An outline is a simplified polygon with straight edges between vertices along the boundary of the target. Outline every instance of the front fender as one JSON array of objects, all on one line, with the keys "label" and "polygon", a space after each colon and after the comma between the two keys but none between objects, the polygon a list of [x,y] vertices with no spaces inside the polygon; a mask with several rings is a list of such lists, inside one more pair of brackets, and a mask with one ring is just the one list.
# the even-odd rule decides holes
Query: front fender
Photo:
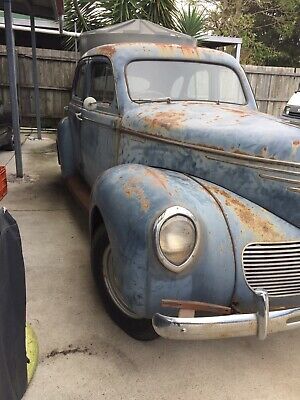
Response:
[{"label": "front fender", "polygon": [[[161,312],[160,302],[162,298],[201,301],[225,305],[230,305],[234,291],[235,279],[235,265],[233,247],[228,227],[218,202],[196,181],[180,173],[152,168],[141,165],[126,164],[109,169],[98,179],[93,188],[91,213],[93,217],[95,208],[99,210],[106,227],[112,247],[114,260],[116,267],[116,280],[119,284],[119,289],[125,301],[132,310],[142,317],[151,318],[154,313]],[[153,227],[156,220],[167,208],[174,206],[181,206],[192,212],[199,222],[201,229],[201,241],[199,254],[187,269],[180,273],[174,273],[166,269],[160,262],[157,256],[153,236]],[[163,310],[171,314],[173,310]]]}]

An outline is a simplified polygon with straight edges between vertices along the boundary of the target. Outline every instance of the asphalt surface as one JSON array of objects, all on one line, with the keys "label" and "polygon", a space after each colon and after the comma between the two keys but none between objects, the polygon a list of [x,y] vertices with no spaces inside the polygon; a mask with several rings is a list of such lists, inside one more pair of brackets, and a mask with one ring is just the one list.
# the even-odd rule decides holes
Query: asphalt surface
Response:
[{"label": "asphalt surface", "polygon": [[92,280],[89,263],[89,245],[87,217],[64,188],[57,163],[54,135],[49,135],[46,139],[39,141],[26,140],[22,147],[25,176],[23,180],[16,179],[13,153],[0,152],[0,164],[7,164],[9,184],[7,197],[0,204],[6,206],[18,222],[21,232],[26,269],[27,291],[27,319],[33,326],[38,336],[40,348],[40,360],[36,374],[25,396],[25,400],[129,399],[174,400],[178,399],[233,400],[300,400],[300,330],[276,334],[262,342],[254,338],[231,339],[216,341],[188,342],[169,341],[161,339],[145,343],[135,341],[122,332],[107,316],[99,299]]}]

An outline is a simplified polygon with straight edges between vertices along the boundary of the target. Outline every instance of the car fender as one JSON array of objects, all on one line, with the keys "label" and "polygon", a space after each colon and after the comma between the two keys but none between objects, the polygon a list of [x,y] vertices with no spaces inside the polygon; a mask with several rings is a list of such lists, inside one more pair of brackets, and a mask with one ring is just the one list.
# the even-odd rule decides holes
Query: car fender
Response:
[{"label": "car fender", "polygon": [[[235,266],[233,246],[229,230],[221,208],[218,203],[204,187],[186,175],[171,171],[153,168],[142,165],[126,164],[111,168],[98,178],[94,186],[91,199],[90,225],[92,235],[96,228],[96,224],[102,221],[106,227],[112,248],[116,279],[119,284],[118,288],[126,303],[132,311],[142,317],[151,318],[154,313],[162,311],[160,304],[162,299],[194,300],[226,305],[231,305],[235,282]],[[168,208],[173,206],[184,207],[194,214],[200,226],[200,239],[199,252],[186,269],[179,273],[172,272],[162,265],[157,255],[153,230],[156,220]],[[163,310],[171,315],[174,310]]]}]

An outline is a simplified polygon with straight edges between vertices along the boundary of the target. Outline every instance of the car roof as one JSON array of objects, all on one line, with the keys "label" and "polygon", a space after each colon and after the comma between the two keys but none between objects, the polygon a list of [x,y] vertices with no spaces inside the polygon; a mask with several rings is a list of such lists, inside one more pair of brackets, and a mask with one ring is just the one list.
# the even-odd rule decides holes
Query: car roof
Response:
[{"label": "car roof", "polygon": [[81,58],[96,56],[105,56],[115,61],[116,60],[123,61],[123,63],[138,59],[158,59],[187,60],[208,62],[224,64],[234,67],[239,63],[232,56],[224,52],[203,47],[173,44],[159,43],[148,43],[139,42],[135,43],[126,43],[108,44],[92,48],[85,53]]}]

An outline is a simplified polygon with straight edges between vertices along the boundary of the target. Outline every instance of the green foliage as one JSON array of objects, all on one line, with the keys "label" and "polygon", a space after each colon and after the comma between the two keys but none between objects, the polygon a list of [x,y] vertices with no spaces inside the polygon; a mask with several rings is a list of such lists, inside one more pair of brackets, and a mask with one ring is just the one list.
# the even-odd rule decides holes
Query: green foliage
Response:
[{"label": "green foliage", "polygon": [[174,29],[176,24],[175,21],[177,12],[176,1],[174,0],[142,0],[139,2],[140,14],[140,18],[143,18],[155,23],[163,26],[170,29]]},{"label": "green foliage", "polygon": [[[189,4],[186,10],[178,11],[175,0],[83,0],[64,0],[65,10],[65,30],[74,31],[75,22],[78,33],[88,30],[91,30],[118,23],[135,18],[141,18],[161,25],[167,28],[172,29],[194,36],[198,38],[204,30],[204,14],[200,12],[198,6]],[[73,38],[66,39],[66,47],[69,49],[73,48],[74,42]]]},{"label": "green foliage", "polygon": [[109,24],[114,24],[126,21],[132,19],[137,18],[139,13],[138,6],[138,0],[103,0],[101,3],[103,8],[106,10],[109,20]]},{"label": "green foliage", "polygon": [[208,29],[215,34],[227,36],[239,36],[243,38],[242,55],[241,61],[244,63],[285,66],[292,66],[296,67],[300,65],[300,0],[206,0],[208,6]]},{"label": "green foliage", "polygon": [[205,20],[204,11],[201,12],[198,7],[194,5],[188,4],[187,9],[183,9],[178,13],[177,20],[177,30],[181,32],[189,35],[194,37],[198,39],[203,35],[205,28]]}]

